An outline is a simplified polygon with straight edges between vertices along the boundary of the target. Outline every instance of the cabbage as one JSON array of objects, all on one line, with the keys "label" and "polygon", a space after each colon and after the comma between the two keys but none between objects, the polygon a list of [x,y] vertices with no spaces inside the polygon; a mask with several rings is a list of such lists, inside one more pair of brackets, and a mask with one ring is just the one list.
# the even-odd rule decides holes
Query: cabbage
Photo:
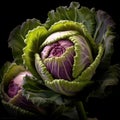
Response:
[{"label": "cabbage", "polygon": [[[27,100],[31,102],[35,108],[40,108],[44,108],[42,112],[46,114],[43,117],[44,118],[54,119],[59,120],[59,119],[78,120],[80,119],[85,120],[87,119],[87,110],[85,110],[83,104],[90,99],[98,97],[100,98],[104,98],[110,95],[113,87],[110,87],[109,93],[106,89],[110,86],[115,86],[118,85],[120,76],[119,72],[120,70],[120,66],[116,64],[113,65],[111,60],[114,53],[114,40],[116,40],[115,27],[115,23],[111,16],[106,12],[102,10],[89,9],[88,7],[82,6],[77,2],[71,2],[69,7],[65,6],[60,6],[55,9],[48,12],[48,16],[45,22],[41,24],[40,20],[34,18],[32,19],[28,19],[22,24],[13,29],[14,30],[10,33],[8,45],[12,50],[12,54],[16,65],[24,66],[24,70],[30,72],[33,77],[27,76],[24,77],[24,81],[22,84],[22,96]],[[14,76],[17,71],[15,73],[11,72],[6,72],[6,67],[1,73],[6,73],[1,76],[1,99],[5,101],[8,96],[13,97],[17,94],[20,88],[15,85],[15,94],[11,93],[9,88],[7,96],[4,87],[8,86],[10,78],[8,74],[10,74],[10,76]],[[13,81],[10,84],[14,85],[15,81]],[[51,106],[52,106],[52,110],[48,112]],[[41,113],[41,109],[37,111],[39,113],[37,114]],[[31,112],[31,109],[26,111]],[[43,116],[41,114],[38,116]],[[22,70],[18,70],[19,72]]]}]

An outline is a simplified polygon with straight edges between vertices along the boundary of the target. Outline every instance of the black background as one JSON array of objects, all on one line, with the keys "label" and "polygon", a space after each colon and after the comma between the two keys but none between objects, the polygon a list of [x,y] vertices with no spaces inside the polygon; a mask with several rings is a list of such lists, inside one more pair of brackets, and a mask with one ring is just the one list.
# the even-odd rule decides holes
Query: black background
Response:
[{"label": "black background", "polygon": [[[17,1],[2,1],[0,4],[0,67],[7,61],[12,61],[12,58],[11,49],[8,48],[8,40],[9,34],[12,30],[15,27],[23,22],[27,19],[30,18],[34,18],[39,19],[43,24],[46,20],[48,11],[52,10],[53,8],[54,10],[59,6],[69,6],[69,5],[72,0],[58,0],[54,1],[50,0],[38,0],[40,1],[33,0],[25,1],[21,1],[15,0]],[[118,94],[115,96],[114,96],[107,100],[103,102],[99,101],[93,101],[96,103],[91,103],[90,107],[93,107],[93,109],[91,108],[99,117],[102,116],[101,119],[102,120],[109,120],[107,119],[116,120],[120,120],[115,118],[119,117],[120,118],[119,116],[120,112],[119,98]],[[81,6],[86,6],[90,8],[94,7],[97,9],[95,10],[101,9],[105,11],[110,15],[111,15],[117,26],[116,25],[118,35],[120,35],[120,12],[120,7],[118,2],[117,1],[97,0],[96,1],[92,0],[75,0],[79,2]],[[120,63],[119,50],[120,52],[120,39],[117,39],[114,44],[115,50],[112,60],[113,63]],[[1,107],[0,110],[0,114],[1,118],[0,119],[7,119],[7,114]],[[119,92],[119,88],[115,91],[118,92]]]}]

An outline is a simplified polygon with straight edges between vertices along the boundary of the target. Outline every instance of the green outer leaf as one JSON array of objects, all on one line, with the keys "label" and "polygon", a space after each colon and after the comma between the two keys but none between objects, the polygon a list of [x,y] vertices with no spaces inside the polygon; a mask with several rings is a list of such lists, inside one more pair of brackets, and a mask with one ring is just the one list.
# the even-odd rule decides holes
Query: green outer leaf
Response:
[{"label": "green outer leaf", "polygon": [[26,46],[25,45],[24,41],[25,37],[29,30],[31,30],[36,27],[41,25],[39,20],[38,20],[34,18],[32,19],[28,19],[21,25],[20,25],[13,29],[13,32],[12,30],[9,36],[9,37],[8,41],[9,40],[8,44],[11,49],[12,49],[12,53],[14,58],[14,61],[19,64],[22,64],[23,62],[22,57],[21,57],[23,53],[22,49]]},{"label": "green outer leaf", "polygon": [[87,85],[92,83],[92,81],[82,81],[78,82],[76,81],[72,81],[70,82],[63,79],[55,79],[51,82],[52,81],[45,81],[45,85],[49,88],[58,93],[60,93],[67,96],[72,96],[77,94],[77,92],[81,91],[86,85],[87,87]]},{"label": "green outer leaf", "polygon": [[12,64],[10,62],[6,62],[2,67],[0,70],[0,83],[2,80],[4,75],[8,69],[8,67]]},{"label": "green outer leaf", "polygon": [[49,80],[50,81],[54,80],[52,76],[48,71],[45,65],[42,61],[42,59],[41,59],[39,54],[36,53],[35,56],[35,66],[37,71],[41,77],[44,81]]},{"label": "green outer leaf", "polygon": [[25,68],[23,66],[19,65],[15,64],[17,63],[12,63],[8,68],[4,74],[2,79],[1,86],[1,91],[2,99],[7,100],[5,101],[9,100],[9,98],[7,94],[5,93],[5,89],[8,85],[10,81],[11,80],[18,74],[21,72],[25,71]]},{"label": "green outer leaf", "polygon": [[38,77],[38,73],[36,72],[35,65],[35,53],[38,53],[39,52],[39,48],[42,43],[45,39],[48,33],[45,27],[41,26],[38,26],[38,27],[28,32],[28,35],[27,33],[25,41],[26,45],[25,48],[23,50],[24,54],[22,56],[24,64],[29,71],[34,75]]},{"label": "green outer leaf", "polygon": [[0,99],[2,99],[2,90],[1,92],[2,87],[3,87],[1,83],[3,79],[4,74],[6,73],[8,69],[11,64],[10,62],[6,62],[2,67],[0,70]]},{"label": "green outer leaf", "polygon": [[56,7],[56,11],[52,10],[48,13],[48,17],[46,21],[45,26],[48,28],[55,23],[61,20],[68,20],[80,23],[83,23],[86,27],[91,35],[93,35],[95,28],[95,22],[96,24],[95,17],[95,12],[86,7],[83,7],[79,8],[80,5],[79,2],[71,2],[69,7],[65,6],[61,6],[57,8]]}]

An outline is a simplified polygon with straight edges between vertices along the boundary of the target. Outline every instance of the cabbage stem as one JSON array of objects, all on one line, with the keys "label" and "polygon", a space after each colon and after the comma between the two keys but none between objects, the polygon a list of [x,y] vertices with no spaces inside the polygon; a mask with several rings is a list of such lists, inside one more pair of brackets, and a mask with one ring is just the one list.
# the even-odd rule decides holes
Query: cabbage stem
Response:
[{"label": "cabbage stem", "polygon": [[76,105],[76,108],[79,116],[79,120],[87,120],[87,116],[83,105],[82,101],[78,101]]}]

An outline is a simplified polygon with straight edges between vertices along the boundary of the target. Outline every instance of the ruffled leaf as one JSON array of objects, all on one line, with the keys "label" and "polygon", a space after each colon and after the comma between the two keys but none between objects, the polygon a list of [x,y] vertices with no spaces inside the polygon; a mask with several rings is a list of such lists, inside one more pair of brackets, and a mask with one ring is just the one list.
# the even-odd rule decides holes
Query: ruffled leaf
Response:
[{"label": "ruffled leaf", "polygon": [[90,33],[88,31],[86,27],[83,23],[73,22],[75,21],[64,20],[60,20],[60,21],[55,23],[50,27],[48,31],[51,33],[49,34],[55,33],[53,32],[64,31],[73,30],[78,32],[78,34],[79,34],[84,37],[85,37],[85,38],[88,43],[88,45],[89,43],[91,47],[91,51],[92,49],[94,53],[97,49],[98,45],[96,45],[96,44]]},{"label": "ruffled leaf", "polygon": [[[60,40],[65,39],[67,39],[71,36],[78,34],[78,32],[73,30],[69,30],[69,29],[65,31],[57,31],[59,32],[54,31],[56,33],[52,33],[50,32],[53,32],[54,29],[55,28],[51,29],[51,27],[48,31],[51,33],[51,35],[49,35],[45,41],[44,41],[40,47],[41,48],[53,43],[54,43],[59,40],[62,39]],[[54,23],[53,27],[55,25]],[[59,28],[59,27],[58,26],[58,28]]]},{"label": "ruffled leaf", "polygon": [[36,72],[35,63],[35,53],[38,53],[39,52],[39,48],[42,43],[45,39],[48,33],[47,32],[46,28],[42,26],[38,26],[38,27],[28,32],[28,35],[27,33],[25,41],[26,45],[23,51],[24,54],[22,56],[24,63],[24,64],[29,71],[34,75],[38,77],[38,73]]},{"label": "ruffled leaf", "polygon": [[25,46],[24,40],[26,35],[27,34],[29,30],[31,30],[36,27],[41,25],[40,21],[36,19],[32,18],[34,19],[28,19],[21,25],[20,25],[13,29],[14,30],[10,33],[9,37],[8,41],[9,39],[9,43],[8,44],[11,49],[12,49],[12,53],[14,58],[14,61],[19,64],[22,64],[23,62],[22,57],[21,57],[23,53],[23,51],[22,51]]},{"label": "ruffled leaf", "polygon": [[105,49],[104,55],[101,62],[100,67],[100,68],[104,68],[104,69],[108,67],[109,67],[109,66],[111,62],[111,57],[113,53],[114,50],[113,43],[115,39],[115,24],[113,20],[110,15],[108,15],[105,11],[99,10],[96,13],[96,21],[97,25],[96,26],[96,30],[94,36],[95,41],[98,45],[98,43],[102,43],[104,45]]},{"label": "ruffled leaf", "polygon": [[45,25],[48,28],[55,23],[61,20],[68,20],[76,22],[83,23],[86,27],[91,35],[94,33],[95,23],[95,16],[94,11],[91,10],[86,7],[83,7],[79,8],[80,4],[77,2],[71,2],[70,6],[69,7],[65,6],[61,6],[57,8],[56,7],[56,11],[52,10],[48,13],[48,17],[46,22]]},{"label": "ruffled leaf", "polygon": [[74,43],[74,48],[75,54],[74,59],[73,70],[72,72],[73,78],[77,78],[82,72],[84,70],[93,62],[92,53],[89,45],[85,39],[85,38],[80,35],[75,35],[68,38]]},{"label": "ruffled leaf", "polygon": [[39,54],[36,53],[35,56],[35,66],[36,70],[41,77],[43,81],[47,80],[52,81],[53,79],[52,75],[49,73],[46,67],[41,58]]},{"label": "ruffled leaf", "polygon": [[78,82],[74,81],[67,81],[63,79],[54,79],[54,81],[50,82],[52,81],[45,81],[45,85],[49,88],[58,93],[68,96],[72,96],[76,95],[79,91],[83,90],[83,88],[86,88],[84,87],[92,83],[92,81],[82,81]]}]

